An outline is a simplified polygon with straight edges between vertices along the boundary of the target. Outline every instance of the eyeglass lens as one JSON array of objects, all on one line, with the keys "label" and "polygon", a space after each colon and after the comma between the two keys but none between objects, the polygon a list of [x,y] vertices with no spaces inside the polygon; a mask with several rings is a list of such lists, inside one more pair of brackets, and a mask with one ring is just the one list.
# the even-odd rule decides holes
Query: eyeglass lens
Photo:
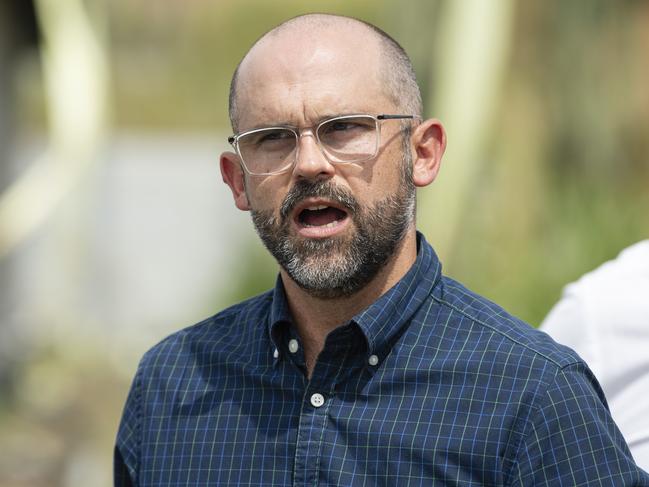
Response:
[{"label": "eyeglass lens", "polygon": [[[370,116],[347,116],[328,120],[320,124],[316,130],[316,135],[320,145],[332,162],[346,163],[363,161],[373,157],[377,149],[378,141],[377,120]],[[287,128],[270,128],[255,131],[241,136],[238,141],[238,148],[241,156],[249,171],[254,174],[267,174],[281,171],[293,165],[298,138],[297,134],[294,130]]]}]

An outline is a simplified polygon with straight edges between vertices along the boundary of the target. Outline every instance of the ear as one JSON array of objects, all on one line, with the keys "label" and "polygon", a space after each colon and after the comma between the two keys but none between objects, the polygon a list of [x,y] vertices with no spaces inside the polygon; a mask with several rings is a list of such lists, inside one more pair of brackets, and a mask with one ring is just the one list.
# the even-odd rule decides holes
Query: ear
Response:
[{"label": "ear", "polygon": [[440,121],[436,119],[428,119],[419,124],[414,131],[411,137],[412,146],[414,150],[413,165],[413,181],[415,186],[422,187],[431,184],[435,179],[439,171],[441,160],[445,150],[446,144],[446,136],[445,131]]},{"label": "ear", "polygon": [[223,180],[231,189],[236,207],[241,210],[245,211],[250,210],[250,207],[245,188],[245,174],[242,168],[237,154],[230,152],[223,152],[220,157],[220,169]]}]

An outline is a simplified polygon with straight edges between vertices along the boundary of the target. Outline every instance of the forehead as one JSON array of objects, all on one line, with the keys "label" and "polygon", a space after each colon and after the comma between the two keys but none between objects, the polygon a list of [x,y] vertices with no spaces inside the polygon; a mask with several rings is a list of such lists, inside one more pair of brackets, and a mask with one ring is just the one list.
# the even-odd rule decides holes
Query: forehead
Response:
[{"label": "forehead", "polygon": [[377,111],[387,111],[391,106],[384,90],[381,73],[381,52],[378,40],[365,29],[354,26],[330,26],[326,28],[293,29],[262,39],[250,52],[241,64],[237,85],[237,106],[239,118],[239,131],[263,125],[285,123],[296,125],[310,124],[325,116],[349,113],[373,113]]}]

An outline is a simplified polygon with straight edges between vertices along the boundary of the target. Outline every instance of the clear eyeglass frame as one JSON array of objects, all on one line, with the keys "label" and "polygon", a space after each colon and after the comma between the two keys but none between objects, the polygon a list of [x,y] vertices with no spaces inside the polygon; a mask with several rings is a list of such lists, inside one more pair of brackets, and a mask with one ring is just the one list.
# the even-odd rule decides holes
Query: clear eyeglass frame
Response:
[{"label": "clear eyeglass frame", "polygon": [[[289,171],[293,168],[297,161],[299,156],[299,138],[306,132],[311,132],[315,138],[321,151],[332,164],[352,164],[364,162],[373,159],[378,153],[380,145],[380,122],[388,120],[420,119],[415,115],[393,114],[381,114],[377,115],[363,114],[349,114],[328,118],[320,121],[315,125],[310,127],[300,128],[293,126],[268,126],[242,132],[228,137],[228,142],[232,145],[240,159],[243,169],[251,176],[268,176],[281,174]],[[375,136],[376,142],[373,151],[362,158],[344,161],[340,160],[334,160],[328,151],[326,145],[321,142],[319,135],[320,129],[323,125],[342,120],[364,117],[374,120],[375,128]],[[241,152],[239,145],[239,141],[243,138],[268,130],[287,130],[293,133],[295,137],[295,145],[292,160],[282,167],[276,170],[268,172],[258,172],[252,171],[246,162]]]}]

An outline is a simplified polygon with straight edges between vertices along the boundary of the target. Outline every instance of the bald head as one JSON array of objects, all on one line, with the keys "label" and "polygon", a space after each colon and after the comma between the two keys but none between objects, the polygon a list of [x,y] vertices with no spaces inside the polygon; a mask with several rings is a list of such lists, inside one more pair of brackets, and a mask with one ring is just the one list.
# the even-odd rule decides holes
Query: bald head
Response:
[{"label": "bald head", "polygon": [[260,78],[254,76],[255,67],[270,60],[280,62],[284,59],[304,56],[303,64],[326,61],[316,59],[317,45],[331,45],[336,43],[353,47],[355,60],[351,57],[345,69],[354,70],[357,62],[369,56],[377,57],[377,71],[370,76],[375,76],[384,94],[397,107],[398,111],[408,114],[421,115],[422,105],[420,92],[410,60],[404,50],[394,39],[377,27],[356,19],[336,15],[322,14],[307,14],[286,21],[262,36],[252,47],[244,57],[236,69],[231,82],[229,102],[229,113],[233,131],[238,132],[241,118],[240,93],[242,86],[261,82]]}]

